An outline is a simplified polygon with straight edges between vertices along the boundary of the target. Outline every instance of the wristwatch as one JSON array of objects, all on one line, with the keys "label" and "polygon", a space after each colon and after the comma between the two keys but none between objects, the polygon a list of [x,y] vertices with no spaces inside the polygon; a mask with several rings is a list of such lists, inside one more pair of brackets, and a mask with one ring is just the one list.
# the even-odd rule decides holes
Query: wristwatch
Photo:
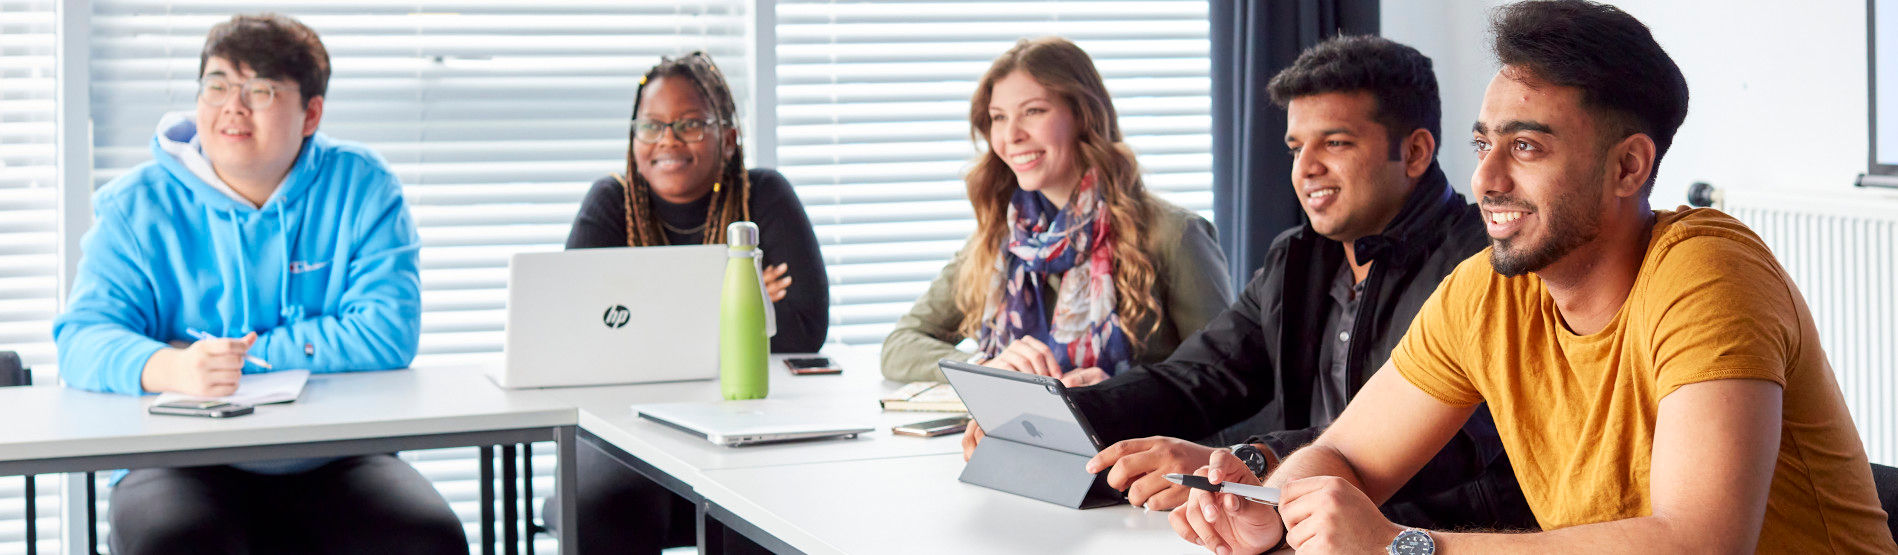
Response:
[{"label": "wristwatch", "polygon": [[1253,475],[1263,478],[1267,471],[1267,460],[1265,456],[1255,445],[1248,443],[1241,443],[1229,447],[1233,454],[1243,462]]},{"label": "wristwatch", "polygon": [[1388,555],[1434,555],[1435,551],[1434,539],[1427,531],[1415,528],[1408,528],[1396,536],[1389,545],[1387,549]]}]

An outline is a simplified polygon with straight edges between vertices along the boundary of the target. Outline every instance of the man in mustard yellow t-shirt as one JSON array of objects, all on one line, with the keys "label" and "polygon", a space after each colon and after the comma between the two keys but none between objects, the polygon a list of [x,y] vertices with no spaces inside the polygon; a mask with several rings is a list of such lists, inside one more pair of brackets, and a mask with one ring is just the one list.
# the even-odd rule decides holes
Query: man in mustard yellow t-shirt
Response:
[{"label": "man in mustard yellow t-shirt", "polygon": [[[1869,465],[1803,299],[1762,241],[1733,218],[1712,210],[1653,211],[1646,202],[1658,164],[1686,112],[1688,92],[1683,75],[1640,22],[1615,8],[1578,0],[1516,3],[1496,10],[1492,31],[1502,67],[1489,86],[1472,138],[1479,162],[1473,180],[1492,245],[1455,269],[1421,311],[1384,370],[1375,374],[1324,436],[1286,459],[1264,484],[1283,489],[1278,509],[1197,491],[1171,518],[1178,534],[1220,553],[1255,553],[1284,544],[1304,552],[1478,553],[1643,552],[1898,553],[1875,495]],[[1376,508],[1427,461],[1481,402],[1488,402],[1510,461],[1543,532],[1512,534],[1409,530],[1385,520]],[[1203,472],[1215,479],[1259,483],[1223,450]]]}]

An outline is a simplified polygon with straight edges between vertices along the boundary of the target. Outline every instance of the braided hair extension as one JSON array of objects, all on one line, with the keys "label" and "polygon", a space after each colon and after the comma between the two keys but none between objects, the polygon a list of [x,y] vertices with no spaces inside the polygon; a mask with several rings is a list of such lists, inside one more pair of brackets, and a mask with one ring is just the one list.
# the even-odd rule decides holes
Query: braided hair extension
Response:
[{"label": "braided hair extension", "polygon": [[[642,77],[636,90],[632,118],[637,119],[644,89],[651,83],[662,77],[682,77],[690,80],[714,113],[713,117],[727,123],[721,124],[736,132],[737,117],[734,99],[726,80],[706,53],[695,51],[679,58],[665,57]],[[714,183],[705,220],[708,224],[703,233],[703,244],[723,244],[727,226],[732,222],[750,220],[749,207],[751,188],[744,165],[743,148],[741,144],[720,162],[722,168]],[[668,245],[668,239],[650,205],[651,185],[638,173],[634,156],[636,125],[630,128],[625,178],[623,184],[628,246]],[[715,134],[709,134],[706,140],[723,140]]]}]

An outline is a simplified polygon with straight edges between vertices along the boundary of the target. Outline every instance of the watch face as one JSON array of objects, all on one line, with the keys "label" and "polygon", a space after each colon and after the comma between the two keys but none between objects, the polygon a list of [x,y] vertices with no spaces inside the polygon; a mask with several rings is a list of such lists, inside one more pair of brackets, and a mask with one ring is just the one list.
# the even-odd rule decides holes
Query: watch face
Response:
[{"label": "watch face", "polygon": [[1426,532],[1413,529],[1400,533],[1393,541],[1390,547],[1390,553],[1401,555],[1432,555],[1434,551],[1434,541]]},{"label": "watch face", "polygon": [[1266,465],[1266,461],[1263,454],[1255,447],[1250,444],[1240,444],[1231,449],[1235,456],[1241,460],[1253,474],[1258,475],[1262,474]]}]

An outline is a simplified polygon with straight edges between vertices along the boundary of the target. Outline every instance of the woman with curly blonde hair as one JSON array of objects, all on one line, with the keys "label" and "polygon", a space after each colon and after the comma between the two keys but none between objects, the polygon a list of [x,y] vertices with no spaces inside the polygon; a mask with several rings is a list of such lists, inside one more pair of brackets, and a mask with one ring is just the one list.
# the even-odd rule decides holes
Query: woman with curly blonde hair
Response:
[{"label": "woman with curly blonde hair", "polygon": [[[1132,151],[1124,142],[1115,110],[1091,58],[1074,44],[1057,36],[1021,41],[995,61],[977,86],[970,113],[972,139],[988,144],[965,178],[978,229],[884,342],[882,368],[886,378],[908,381],[941,379],[935,363],[941,359],[971,360],[994,367],[1058,377],[1075,386],[1101,381],[1130,364],[1162,360],[1232,299],[1225,262],[1206,220],[1154,196],[1145,187]],[[965,338],[975,339],[975,353],[959,351],[956,345]]]}]

